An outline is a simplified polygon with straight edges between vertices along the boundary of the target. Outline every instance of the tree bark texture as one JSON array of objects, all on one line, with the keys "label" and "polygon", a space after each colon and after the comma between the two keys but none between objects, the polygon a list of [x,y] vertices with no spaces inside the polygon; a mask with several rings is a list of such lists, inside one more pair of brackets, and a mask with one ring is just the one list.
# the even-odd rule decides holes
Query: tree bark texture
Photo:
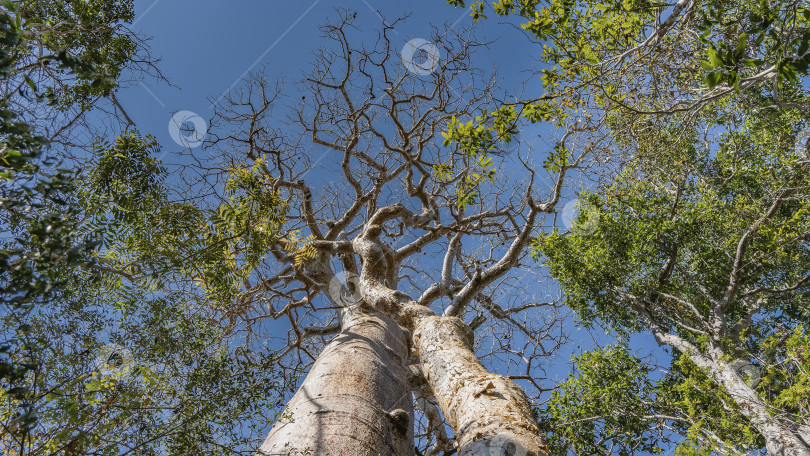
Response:
[{"label": "tree bark texture", "polygon": [[258,455],[410,456],[414,454],[411,395],[405,362],[408,354],[407,334],[389,317],[366,306],[345,309],[341,333],[327,345],[261,447]]},{"label": "tree bark texture", "polygon": [[375,308],[393,318],[405,329],[413,333],[414,351],[419,357],[423,372],[444,416],[455,432],[460,456],[514,455],[519,456],[549,456],[525,393],[512,381],[498,374],[489,373],[479,361],[473,350],[472,330],[461,319],[454,316],[439,316],[431,308],[416,303],[407,294],[395,289],[396,282],[390,272],[399,266],[386,255],[384,246],[377,238],[378,230],[373,225],[352,241],[354,249],[364,261],[357,287],[364,301],[372,303]]},{"label": "tree bark texture", "polygon": [[686,354],[693,363],[710,375],[714,382],[721,386],[734,398],[734,402],[740,407],[740,412],[749,419],[752,426],[762,435],[766,442],[765,448],[770,456],[810,456],[810,444],[804,436],[804,428],[801,423],[792,423],[783,417],[773,415],[775,410],[768,405],[725,358],[725,353],[718,345],[710,343],[706,354],[684,338],[666,331],[657,324],[650,313],[642,305],[635,308],[652,332],[659,345],[672,347]]},{"label": "tree bark texture", "polygon": [[455,430],[459,456],[498,455],[537,456],[550,454],[540,437],[540,431],[524,392],[510,379],[488,372],[472,351],[472,330],[461,320],[455,317],[428,316],[416,321],[414,336],[414,347],[420,358],[424,374],[450,426]]},{"label": "tree bark texture", "polygon": [[772,410],[768,405],[733,367],[727,361],[723,360],[723,351],[716,347],[709,346],[709,354],[704,354],[691,344],[678,336],[658,330],[654,334],[659,343],[672,346],[686,353],[694,364],[709,373],[716,383],[720,385],[734,398],[734,402],[740,407],[740,412],[750,420],[751,424],[764,438],[766,442],[766,449],[771,456],[810,456],[810,446],[801,435],[801,428],[792,429],[790,423],[779,417],[772,414]]}]

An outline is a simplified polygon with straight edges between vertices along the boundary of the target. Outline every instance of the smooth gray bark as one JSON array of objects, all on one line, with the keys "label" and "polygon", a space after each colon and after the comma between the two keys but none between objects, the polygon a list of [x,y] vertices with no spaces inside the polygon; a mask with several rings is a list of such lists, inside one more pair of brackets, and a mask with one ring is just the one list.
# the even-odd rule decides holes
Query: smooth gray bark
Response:
[{"label": "smooth gray bark", "polygon": [[641,314],[653,332],[654,336],[660,345],[669,345],[685,353],[695,365],[708,372],[715,382],[724,387],[740,408],[740,412],[750,420],[753,427],[764,437],[769,455],[776,456],[810,456],[810,443],[804,438],[802,427],[793,425],[775,414],[776,410],[771,408],[724,358],[724,352],[715,346],[710,345],[708,354],[704,354],[692,344],[679,336],[664,331],[655,323],[647,312],[643,308]]},{"label": "smooth gray bark", "polygon": [[410,456],[414,454],[411,393],[405,364],[408,352],[407,333],[388,317],[368,307],[345,309],[341,333],[327,345],[261,447],[258,455]]},{"label": "smooth gray bark", "polygon": [[[749,418],[752,424],[766,440],[766,449],[771,456],[810,456],[810,446],[802,437],[797,425],[795,431],[790,424],[774,414],[775,410],[771,409],[766,402],[759,397],[754,389],[732,368],[725,362],[713,360],[713,365],[708,367],[717,380],[728,392],[739,406],[742,414]],[[695,361],[695,357],[689,357]]]}]

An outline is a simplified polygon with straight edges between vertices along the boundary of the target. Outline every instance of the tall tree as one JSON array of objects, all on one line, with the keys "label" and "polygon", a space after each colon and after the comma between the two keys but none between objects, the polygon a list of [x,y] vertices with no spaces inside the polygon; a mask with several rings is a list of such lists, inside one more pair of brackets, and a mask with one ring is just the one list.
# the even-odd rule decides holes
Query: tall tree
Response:
[{"label": "tall tree", "polygon": [[[543,90],[536,98],[518,99],[517,103],[545,113],[550,106],[575,106],[586,110],[619,109],[653,116],[695,111],[713,101],[743,89],[760,86],[768,87],[775,103],[782,103],[780,92],[785,82],[794,82],[808,73],[810,38],[808,30],[810,11],[800,0],[754,1],[681,0],[670,2],[635,0],[613,2],[593,0],[499,0],[489,6],[479,1],[470,3],[471,14],[475,20],[485,19],[491,8],[497,15],[516,19],[530,36],[539,41],[538,54],[543,64],[538,71]],[[446,0],[451,4],[464,6],[463,0]]]},{"label": "tall tree", "polygon": [[[587,325],[602,323],[622,333],[650,330],[658,343],[674,349],[673,365],[656,389],[658,405],[675,425],[693,444],[728,454],[763,448],[771,455],[810,455],[810,432],[807,365],[810,267],[807,244],[810,203],[807,148],[795,134],[807,125],[806,112],[773,106],[769,97],[751,91],[703,111],[699,123],[654,125],[622,124],[615,137],[629,157],[618,176],[587,198],[598,214],[598,230],[589,236],[554,233],[536,239],[534,246],[563,286],[567,302]],[[792,103],[806,103],[806,96],[797,93]]]},{"label": "tall tree", "polygon": [[[261,215],[269,232],[283,207],[272,194],[243,203],[258,181],[243,170],[233,170],[230,182],[231,203],[211,211],[172,197],[155,141],[128,130],[111,140],[87,144],[81,139],[105,131],[83,122],[89,112],[103,110],[105,98],[115,104],[114,91],[132,68],[151,65],[139,51],[139,41],[121,25],[133,17],[131,2],[82,1],[70,2],[4,2],[0,11],[0,71],[3,77],[3,97],[0,101],[0,224],[3,234],[0,255],[0,445],[6,455],[85,454],[218,454],[251,453],[256,447],[254,428],[267,426],[261,405],[274,408],[282,386],[269,355],[241,345],[240,333],[222,322],[220,299],[231,299],[232,283],[239,274],[227,247],[238,244],[253,247],[273,235],[251,237],[238,229],[246,211]],[[191,269],[219,279],[209,294],[193,287]],[[236,422],[223,409],[242,415],[244,421]]]},{"label": "tall tree", "polygon": [[[81,263],[83,254],[93,249],[98,243],[92,236],[84,238],[77,235],[74,209],[68,204],[72,176],[71,170],[54,164],[59,158],[47,150],[48,140],[30,117],[25,115],[23,105],[32,111],[48,104],[58,103],[59,97],[54,80],[79,76],[90,86],[110,86],[115,80],[95,71],[97,61],[80,59],[68,53],[37,43],[40,37],[38,23],[25,20],[25,5],[5,1],[0,8],[0,31],[2,38],[0,52],[0,72],[3,77],[3,95],[0,101],[0,141],[0,159],[3,169],[0,181],[0,222],[3,226],[2,275],[2,316],[8,331],[4,331],[0,377],[9,415],[4,414],[5,437],[14,429],[25,435],[38,422],[33,392],[28,381],[37,371],[38,352],[42,347],[38,340],[25,340],[31,329],[28,317],[35,308],[56,296],[65,282],[58,272],[62,266],[74,267]],[[96,90],[96,96],[104,96],[105,90]]]},{"label": "tall tree", "polygon": [[[738,338],[764,348],[773,342],[763,333],[755,337],[749,327],[769,313],[763,302],[748,305],[751,322],[734,308],[741,299],[769,290],[785,301],[771,309],[788,320],[785,331],[799,331],[789,342],[801,352],[804,318],[787,311],[799,305],[804,279],[801,238],[806,235],[802,221],[786,211],[805,202],[800,180],[803,155],[792,152],[807,103],[802,87],[810,61],[810,11],[802,1],[738,2],[734,1],[616,2],[584,1],[504,1],[470,4],[474,20],[486,19],[488,13],[519,18],[522,28],[543,44],[537,51],[545,64],[538,70],[543,90],[534,97],[512,101],[528,119],[588,112],[587,121],[604,125],[600,140],[609,147],[602,159],[606,176],[580,222],[589,226],[568,236],[542,236],[535,246],[561,280],[568,302],[588,325],[600,321],[621,332],[650,329],[660,344],[674,346],[682,358],[673,366],[667,395],[681,397],[677,410],[688,410],[697,398],[686,385],[711,385],[717,397],[699,396],[715,420],[697,419],[694,411],[670,414],[690,440],[718,451],[765,447],[773,454],[805,454],[808,450],[800,404],[775,409],[737,375],[759,350],[742,357],[726,338]],[[561,404],[572,403],[571,393],[603,382],[570,383],[549,414],[556,419],[573,418],[570,434],[574,447],[605,450],[616,444],[628,451],[645,440],[622,441],[606,416],[583,417],[580,412],[596,405],[582,403],[580,409],[565,411]],[[789,379],[803,385],[801,370],[791,363],[802,362],[784,346],[779,350]],[[749,258],[767,253],[792,260],[753,271]],[[766,226],[780,225],[783,245],[766,247],[754,240],[773,234]],[[685,249],[670,237],[688,236],[679,225],[691,219],[695,243]],[[742,284],[759,281],[782,281],[780,285],[761,284],[761,291],[741,291]],[[685,296],[683,290],[660,290],[674,281],[702,292]],[[591,426],[603,433],[584,444],[578,432]],[[668,313],[658,309],[659,301],[687,306]],[[714,269],[717,290],[708,284],[702,266]],[[687,279],[671,275],[690,268],[701,270]],[[752,148],[766,157],[762,160],[737,153]],[[716,239],[703,230],[702,223],[716,227]],[[668,426],[666,419],[653,422],[652,427]],[[610,371],[588,368],[584,372],[606,374]],[[633,410],[649,410],[636,401]],[[598,226],[596,236],[582,236]],[[593,359],[582,358],[583,368]],[[793,398],[796,390],[785,386]]]},{"label": "tall tree", "polygon": [[[474,44],[450,31],[432,38],[441,57],[430,74],[410,73],[396,55],[389,24],[372,47],[353,45],[351,16],[346,14],[322,31],[334,44],[317,55],[313,69],[303,82],[302,99],[284,135],[274,125],[273,105],[279,92],[258,76],[220,105],[212,124],[213,146],[225,162],[213,163],[209,171],[210,183],[216,186],[217,170],[229,166],[255,167],[273,177],[265,189],[278,193],[288,206],[278,243],[270,247],[271,257],[245,279],[247,289],[235,305],[235,314],[252,323],[268,318],[290,320],[289,362],[296,373],[309,365],[311,339],[337,333],[316,359],[302,385],[261,448],[260,454],[413,454],[410,381],[420,400],[438,444],[428,452],[454,451],[467,456],[491,451],[533,455],[548,454],[528,397],[510,376],[485,369],[474,335],[500,324],[515,334],[514,338],[478,336],[495,344],[497,356],[523,358],[520,379],[529,379],[546,341],[554,343],[554,317],[545,322],[540,313],[556,306],[520,289],[502,304],[506,291],[519,284],[511,278],[528,253],[526,247],[546,214],[553,213],[567,172],[584,164],[585,156],[567,154],[564,141],[555,148],[568,159],[547,163],[548,171],[535,172],[523,156],[501,154],[510,127],[507,121],[474,128],[472,117],[490,114],[492,84],[470,64]],[[497,166],[516,166],[520,175],[494,178]],[[454,432],[454,447],[446,436],[435,403]],[[320,159],[303,146],[309,142],[324,152]],[[508,373],[500,362],[491,363],[499,372]],[[328,175],[316,167],[325,162]],[[542,173],[548,185],[538,184]],[[301,136],[289,135],[296,127]]]}]

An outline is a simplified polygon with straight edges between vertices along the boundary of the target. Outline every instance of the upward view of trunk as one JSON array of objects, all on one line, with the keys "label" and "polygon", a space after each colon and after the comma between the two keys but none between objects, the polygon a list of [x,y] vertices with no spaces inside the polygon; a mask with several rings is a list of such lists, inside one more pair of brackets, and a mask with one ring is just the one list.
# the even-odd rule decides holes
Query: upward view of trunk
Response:
[{"label": "upward view of trunk", "polygon": [[378,231],[372,227],[353,240],[354,250],[364,259],[357,289],[366,302],[374,303],[375,308],[393,318],[404,328],[413,333],[414,351],[419,357],[422,371],[448,422],[455,432],[459,456],[511,455],[526,456],[549,456],[525,393],[512,381],[500,375],[488,372],[473,352],[472,330],[461,319],[451,316],[439,316],[432,310],[413,301],[403,292],[393,289],[390,272],[396,270],[396,263],[386,258],[383,245],[377,238]]},{"label": "upward view of trunk", "polygon": [[[692,344],[677,335],[666,332],[651,322],[650,327],[659,344],[672,346],[685,353],[694,364],[709,373],[715,382],[725,389],[739,407],[741,413],[750,420],[751,424],[765,439],[768,454],[772,456],[810,456],[810,442],[807,441],[805,427],[800,423],[792,423],[781,416],[775,415],[773,410],[729,363],[724,360],[724,352],[716,346],[710,346],[708,354],[702,352]],[[652,321],[647,313],[647,322]]]},{"label": "upward view of trunk", "polygon": [[410,456],[414,454],[412,423],[412,402],[405,364],[408,352],[406,333],[388,317],[365,306],[345,310],[341,332],[324,349],[260,449],[259,455],[377,456],[381,455]]},{"label": "upward view of trunk", "polygon": [[461,320],[454,317],[426,316],[416,322],[414,335],[415,349],[419,355],[424,374],[450,426],[455,430],[458,452],[462,456],[497,455],[535,456],[550,455],[540,436],[540,432],[525,394],[512,380],[487,371],[472,351],[472,330]]}]

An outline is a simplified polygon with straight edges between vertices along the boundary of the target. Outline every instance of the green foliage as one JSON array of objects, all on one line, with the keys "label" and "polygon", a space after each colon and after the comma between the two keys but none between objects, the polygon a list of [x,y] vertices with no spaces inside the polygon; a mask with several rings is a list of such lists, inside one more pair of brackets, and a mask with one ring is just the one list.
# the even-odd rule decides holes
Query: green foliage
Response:
[{"label": "green foliage", "polygon": [[113,146],[104,140],[94,145],[94,150],[98,157],[97,161],[88,173],[87,200],[86,204],[91,205],[96,209],[110,212],[113,219],[123,223],[136,223],[138,217],[157,209],[160,201],[166,197],[162,184],[166,176],[166,170],[154,157],[160,149],[156,140],[150,137],[144,138],[133,132],[126,132],[115,138]]},{"label": "green foliage", "polygon": [[[216,209],[201,208],[192,200],[179,200],[166,184],[167,169],[154,157],[160,152],[154,139],[130,130],[111,141],[98,140],[84,168],[69,169],[57,160],[61,151],[50,147],[26,113],[60,109],[91,109],[98,97],[111,93],[123,69],[132,62],[133,41],[119,34],[118,22],[132,19],[131,2],[94,1],[2,3],[0,11],[0,73],[9,86],[23,84],[0,101],[0,224],[3,234],[0,249],[0,377],[0,444],[7,454],[117,455],[129,449],[140,454],[226,454],[255,447],[257,435],[273,420],[265,411],[280,405],[282,382],[274,369],[273,355],[221,323],[244,284],[242,280],[275,240],[274,227],[283,220],[283,204],[271,189],[272,181],[263,169],[233,169],[226,191],[228,198]],[[187,286],[195,276],[207,280],[205,290]],[[49,79],[30,72],[30,68],[51,67]]]},{"label": "green foliage", "polygon": [[[631,105],[651,111],[665,106],[686,95],[694,83],[703,83],[711,89],[721,85],[733,87],[739,92],[741,81],[773,68],[778,76],[778,88],[785,82],[793,83],[808,73],[810,41],[810,9],[796,1],[708,1],[682,8],[665,27],[661,23],[674,12],[671,2],[657,2],[649,0],[628,0],[617,2],[594,0],[499,0],[492,3],[492,10],[499,16],[513,16],[522,22],[521,27],[542,43],[541,59],[548,65],[541,72],[546,96],[573,99],[583,90],[598,103],[615,107]],[[480,1],[469,5],[474,19],[486,18],[487,7]],[[449,0],[451,5],[464,6],[464,2]]]},{"label": "green foliage", "polygon": [[266,255],[270,247],[276,242],[278,229],[284,219],[286,211],[285,202],[281,200],[278,192],[273,189],[274,178],[269,175],[263,160],[256,160],[250,168],[236,167],[230,169],[230,175],[225,187],[229,200],[218,208],[217,213],[221,220],[227,223],[218,236],[235,235],[242,237],[241,242],[230,244],[233,251],[243,250],[247,253],[244,259],[245,267],[252,268]]},{"label": "green foliage", "polygon": [[[108,95],[114,90],[123,71],[130,66],[140,47],[133,37],[120,28],[134,19],[133,0],[25,0],[20,2],[18,8],[21,16],[28,23],[27,44],[33,47],[25,53],[36,56],[40,48],[46,53],[39,58],[47,64],[52,60],[72,62],[69,67],[63,66],[49,77],[61,81],[48,88],[48,94],[61,108],[76,105],[86,109],[92,106],[95,98]],[[31,79],[42,79],[42,74],[29,73]]]},{"label": "green foliage", "polygon": [[545,170],[557,173],[570,164],[569,160],[572,156],[571,152],[561,143],[557,143],[554,148],[553,152],[544,160],[542,166]]},{"label": "green foliage", "polygon": [[[71,225],[74,235],[104,234],[103,242],[76,254],[79,260],[56,262],[48,273],[61,278],[59,290],[49,295],[48,306],[32,312],[20,337],[24,345],[8,352],[12,360],[23,359],[28,350],[37,361],[35,375],[23,373],[1,393],[4,403],[34,409],[36,421],[24,422],[13,414],[14,407],[0,408],[0,422],[27,424],[28,428],[16,425],[3,441],[23,454],[41,454],[67,447],[78,453],[118,454],[121,447],[141,447],[141,455],[192,450],[200,454],[228,454],[236,448],[254,446],[256,435],[240,426],[254,426],[256,433],[269,423],[265,409],[280,406],[282,382],[273,370],[273,352],[245,347],[236,352],[237,334],[215,323],[218,308],[229,312],[243,284],[234,282],[249,273],[252,243],[268,243],[275,238],[274,224],[280,222],[278,199],[263,192],[261,172],[236,168],[227,187],[231,198],[215,210],[204,210],[189,202],[170,200],[163,165],[153,157],[160,152],[154,139],[129,131],[111,143],[100,142],[95,145],[96,156],[83,179],[72,180],[65,196],[72,202],[72,220],[85,220]],[[99,365],[99,356],[111,342],[130,354],[133,365],[124,370]],[[189,277],[211,277],[202,290],[183,287]],[[14,395],[22,388],[29,393],[30,403]],[[8,326],[17,315],[6,315],[1,322]],[[256,198],[247,202],[247,193],[261,191]],[[235,422],[234,413],[243,417]],[[29,432],[38,423],[37,432]]]},{"label": "green foliage", "polygon": [[585,353],[574,359],[574,373],[554,391],[546,407],[541,410],[541,420],[548,428],[548,440],[556,454],[619,454],[630,455],[640,451],[651,454],[663,454],[665,449],[676,447],[674,454],[680,456],[710,455],[719,450],[727,454],[743,454],[762,447],[765,442],[741,414],[736,402],[708,376],[683,355],[676,356],[670,368],[661,376],[621,346],[611,346]]},{"label": "green foliage", "polygon": [[[628,296],[644,296],[657,282],[662,266],[674,252],[684,263],[661,291],[677,295],[688,294],[700,311],[706,311],[708,303],[694,283],[695,279],[715,297],[722,297],[737,244],[741,235],[765,212],[780,189],[797,187],[803,190],[807,184],[806,158],[794,149],[795,133],[802,125],[794,112],[774,116],[749,117],[739,129],[729,124],[728,132],[719,136],[717,148],[703,147],[695,133],[689,134],[676,124],[670,130],[649,127],[644,136],[624,145],[637,148],[638,153],[613,183],[603,188],[589,201],[601,211],[598,232],[592,236],[564,236],[555,232],[539,237],[534,246],[536,252],[549,256],[551,269],[569,291],[569,303],[588,321],[602,319],[619,329],[635,327],[625,310],[616,312],[616,303],[628,300]],[[772,285],[777,278],[800,280],[803,269],[795,267],[808,261],[807,250],[795,242],[807,228],[808,205],[802,194],[794,198],[771,220],[760,229],[750,247],[754,265],[766,274],[750,278],[751,284]],[[685,317],[691,322],[690,310],[671,300],[663,300],[659,305],[663,313]]]},{"label": "green foliage", "polygon": [[658,404],[667,404],[673,415],[682,418],[671,424],[686,439],[679,444],[675,454],[679,456],[711,454],[719,449],[729,451],[733,454],[739,454],[764,447],[764,440],[741,413],[740,406],[724,389],[719,387],[707,374],[692,363],[688,357],[682,354],[676,354],[671,366],[664,378],[658,383]]},{"label": "green foliage", "polygon": [[463,124],[454,116],[448,125],[448,130],[442,133],[445,148],[455,143],[463,154],[460,159],[454,158],[451,161],[434,166],[433,173],[434,178],[440,181],[456,181],[455,196],[457,207],[462,208],[477,201],[478,186],[487,182],[495,182],[497,170],[490,155],[497,152],[497,142],[510,142],[517,131],[515,125],[517,114],[513,105],[504,105],[486,117],[480,116]]},{"label": "green foliage", "polygon": [[582,354],[573,360],[576,376],[572,376],[557,387],[542,414],[542,420],[549,427],[547,438],[554,454],[631,455],[639,451],[659,455],[670,442],[660,433],[662,425],[666,420],[655,416],[665,416],[656,400],[657,392],[655,386],[648,376],[650,370],[620,346],[612,346]]},{"label": "green foliage", "polygon": [[[599,226],[593,234],[546,232],[533,243],[535,258],[545,260],[552,274],[560,280],[567,302],[584,325],[605,325],[622,334],[650,329],[650,317],[661,330],[674,334],[705,351],[711,336],[729,358],[747,361],[763,379],[754,386],[762,399],[795,421],[807,420],[806,369],[799,367],[809,347],[805,329],[810,321],[807,274],[810,269],[810,251],[805,241],[810,225],[810,181],[806,151],[797,145],[797,133],[808,125],[806,114],[797,110],[767,108],[767,98],[753,92],[741,98],[721,103],[703,111],[698,123],[686,124],[676,117],[668,121],[617,116],[612,119],[614,140],[627,153],[620,173],[586,198],[599,212]],[[739,404],[686,356],[677,354],[666,378],[659,386],[656,401],[683,419],[673,425],[686,438],[676,454],[709,454],[720,449],[738,451],[762,448],[764,441],[743,415]],[[722,335],[700,332],[710,329],[716,303],[727,295],[738,249],[746,232],[745,253],[739,271],[740,287],[724,308],[728,328]],[[773,212],[769,212],[778,198],[781,202]]]},{"label": "green foliage", "polygon": [[[0,101],[0,225],[4,234],[0,251],[0,303],[5,321],[3,337],[0,343],[0,388],[11,398],[10,421],[24,436],[37,424],[36,397],[26,380],[38,370],[43,343],[27,337],[31,330],[29,316],[37,307],[51,301],[67,283],[60,273],[63,267],[76,267],[87,262],[87,254],[99,244],[93,233],[77,234],[74,208],[69,203],[73,172],[54,165],[54,159],[43,154],[48,142],[21,118],[5,98]],[[17,68],[28,47],[28,24],[17,11],[15,3],[3,2],[0,12],[0,75],[9,80],[17,75]],[[77,66],[76,60],[58,54],[57,56],[43,57],[41,61],[55,61],[68,70]],[[36,93],[37,85],[29,79],[28,84]],[[31,103],[42,103],[42,98],[33,98]]]},{"label": "green foliage", "polygon": [[[24,440],[14,427],[0,439],[4,448],[15,449],[21,454],[49,454],[67,449],[77,454],[119,455],[122,448],[138,448],[143,455],[183,454],[190,449],[198,454],[232,454],[241,447],[249,449],[255,445],[256,433],[268,424],[266,409],[280,406],[280,380],[274,370],[270,353],[249,353],[236,351],[231,338],[198,311],[200,303],[183,294],[170,294],[158,298],[134,289],[125,298],[113,287],[95,286],[82,288],[78,282],[71,288],[75,294],[62,296],[47,310],[31,318],[31,335],[47,341],[38,366],[39,375],[29,379],[30,388],[37,398],[36,408],[40,425]],[[128,299],[125,312],[112,309],[107,291],[112,291],[121,299]],[[9,424],[9,408],[1,407],[0,419]],[[259,427],[252,434],[243,423]],[[0,393],[3,402],[10,398],[4,393]],[[240,422],[233,419],[234,413],[241,417]],[[79,275],[77,282],[88,279]]]},{"label": "green foliage", "polygon": [[805,325],[799,325],[791,330],[783,326],[778,326],[776,331],[764,340],[762,344],[762,365],[760,389],[772,400],[774,405],[807,422],[810,418],[810,371],[810,334]]},{"label": "green foliage", "polygon": [[[544,101],[546,102],[531,103],[524,105],[521,115],[533,123],[548,121],[552,119],[552,117],[560,117],[562,112],[555,112],[553,102]],[[552,115],[557,114],[556,116]]]},{"label": "green foliage", "polygon": [[225,187],[225,199],[214,209],[204,209],[189,201],[174,201],[169,198],[170,190],[165,184],[166,170],[154,157],[159,150],[155,138],[141,136],[134,131],[116,138],[114,145],[100,143],[96,145],[97,158],[84,185],[80,187],[84,202],[97,225],[106,227],[105,249],[98,253],[98,262],[129,280],[155,281],[169,270],[192,278],[212,301],[224,305],[237,299],[246,278],[277,241],[278,228],[284,219],[285,204],[272,189],[273,180],[259,160],[250,168],[236,166],[231,169]]}]

